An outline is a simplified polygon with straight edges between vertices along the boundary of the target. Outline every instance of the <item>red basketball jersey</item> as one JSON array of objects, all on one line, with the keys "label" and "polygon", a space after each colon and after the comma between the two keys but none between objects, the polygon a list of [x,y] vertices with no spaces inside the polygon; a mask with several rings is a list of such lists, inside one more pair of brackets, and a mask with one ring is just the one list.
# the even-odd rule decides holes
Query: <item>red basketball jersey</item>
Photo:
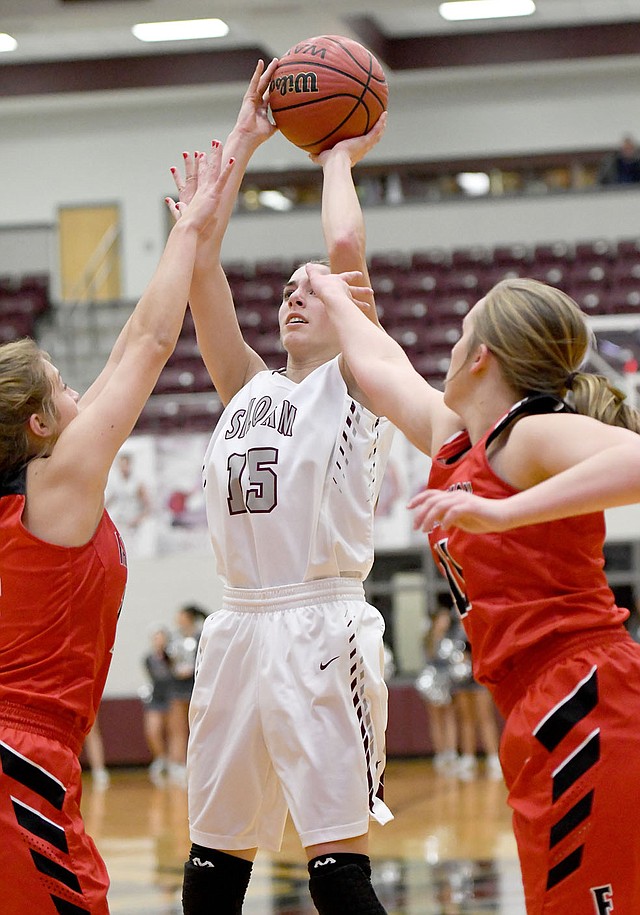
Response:
[{"label": "red basketball jersey", "polygon": [[[518,528],[501,533],[473,534],[454,528],[442,532],[437,526],[428,536],[436,563],[447,579],[471,643],[476,678],[490,687],[501,680],[518,664],[518,656],[550,636],[555,639],[619,627],[629,612],[617,607],[603,570],[604,513],[599,512]],[[444,490],[461,488],[480,496],[495,499],[507,498],[518,491],[494,474],[487,458],[487,444],[508,425],[523,415],[564,409],[564,404],[551,397],[536,395],[517,404],[473,446],[464,430],[445,443],[434,459],[428,483],[430,488]]]},{"label": "red basketball jersey", "polygon": [[80,741],[92,726],[105,684],[115,638],[117,618],[123,599],[127,573],[124,547],[115,526],[105,511],[92,539],[82,547],[63,547],[44,542],[26,530],[21,521],[25,499],[23,487],[19,485],[0,491],[0,710],[21,707],[27,723],[31,713],[59,721]]}]

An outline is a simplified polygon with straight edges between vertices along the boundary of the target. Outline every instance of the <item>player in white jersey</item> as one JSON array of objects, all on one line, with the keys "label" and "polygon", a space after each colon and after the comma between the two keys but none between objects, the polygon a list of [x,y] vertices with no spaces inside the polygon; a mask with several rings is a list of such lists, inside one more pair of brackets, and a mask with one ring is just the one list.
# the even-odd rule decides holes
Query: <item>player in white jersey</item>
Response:
[{"label": "player in white jersey", "polygon": [[206,499],[209,525],[220,576],[235,587],[260,588],[345,576],[363,579],[369,573],[372,557],[372,506],[376,500],[387,449],[389,424],[367,411],[348,393],[337,357],[317,368],[299,383],[291,380],[285,373],[264,371],[257,374],[230,402],[213,435],[205,460]]},{"label": "player in white jersey", "polygon": [[[188,770],[191,853],[185,868],[182,909],[188,915],[240,913],[257,848],[279,849],[288,810],[308,856],[311,896],[321,915],[381,915],[385,912],[373,889],[367,843],[370,818],[386,823],[392,815],[378,795],[384,766],[387,693],[383,678],[383,620],[364,599],[363,583],[373,560],[373,513],[390,442],[389,423],[371,412],[338,350],[337,337],[302,264],[286,284],[278,320],[288,363],[282,372],[269,371],[261,358],[244,343],[219,258],[223,232],[216,231],[201,247],[189,297],[201,352],[225,408],[205,456],[204,479],[209,525],[219,573],[225,582],[223,607],[207,619],[203,631],[190,714]],[[361,271],[361,284],[367,285],[364,224],[350,170],[383,135],[384,117],[368,136],[343,142],[315,159],[323,168],[322,223],[332,271]],[[236,160],[226,204],[228,217],[251,154],[276,131],[268,119],[265,95],[275,63],[257,68],[225,148]],[[195,184],[192,158],[186,153],[184,178],[173,171],[181,197],[187,201]],[[372,296],[362,293],[368,314],[377,322]]]}]

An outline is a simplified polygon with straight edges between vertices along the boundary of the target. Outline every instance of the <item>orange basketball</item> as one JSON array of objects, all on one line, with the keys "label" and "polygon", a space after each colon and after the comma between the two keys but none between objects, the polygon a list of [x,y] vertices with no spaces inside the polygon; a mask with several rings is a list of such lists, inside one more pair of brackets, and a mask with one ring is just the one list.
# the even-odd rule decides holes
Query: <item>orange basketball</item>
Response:
[{"label": "orange basketball", "polygon": [[284,136],[293,144],[310,153],[318,153],[331,147],[341,140],[367,134],[387,108],[388,88],[382,67],[374,55],[358,42],[342,36],[318,36],[298,43],[282,56],[269,86],[269,104],[275,123]]}]

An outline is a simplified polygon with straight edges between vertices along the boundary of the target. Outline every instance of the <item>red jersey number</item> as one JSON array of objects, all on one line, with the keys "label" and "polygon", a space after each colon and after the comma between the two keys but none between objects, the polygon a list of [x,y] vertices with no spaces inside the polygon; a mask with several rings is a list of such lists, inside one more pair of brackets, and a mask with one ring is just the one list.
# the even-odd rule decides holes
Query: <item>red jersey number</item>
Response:
[{"label": "red jersey number", "polygon": [[462,567],[454,559],[449,551],[447,537],[435,542],[433,549],[436,561],[447,580],[455,605],[461,617],[466,616],[471,608],[466,592]]}]

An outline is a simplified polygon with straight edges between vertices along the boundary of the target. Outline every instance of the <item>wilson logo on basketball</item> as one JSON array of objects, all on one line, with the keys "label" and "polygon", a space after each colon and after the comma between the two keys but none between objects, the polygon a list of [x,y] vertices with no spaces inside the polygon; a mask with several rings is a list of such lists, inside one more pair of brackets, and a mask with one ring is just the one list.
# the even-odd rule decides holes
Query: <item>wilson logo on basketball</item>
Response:
[{"label": "wilson logo on basketball", "polygon": [[327,47],[319,47],[315,44],[301,43],[289,50],[284,56],[295,54],[310,54],[312,57],[317,55],[324,59],[327,53]]},{"label": "wilson logo on basketball", "polygon": [[278,77],[271,81],[269,88],[270,92],[278,92],[282,97],[289,93],[301,93],[318,92],[317,74],[312,72],[301,72],[294,74],[290,74]]}]

